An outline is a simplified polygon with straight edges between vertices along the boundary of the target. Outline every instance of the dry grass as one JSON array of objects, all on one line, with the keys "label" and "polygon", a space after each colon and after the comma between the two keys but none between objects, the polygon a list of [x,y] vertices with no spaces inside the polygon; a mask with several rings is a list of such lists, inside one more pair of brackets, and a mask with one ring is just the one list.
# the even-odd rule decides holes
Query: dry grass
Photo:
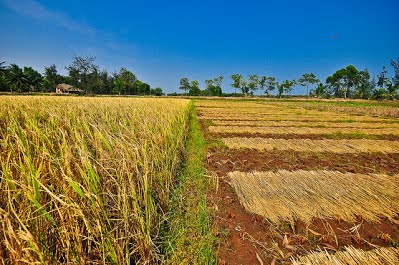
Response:
[{"label": "dry grass", "polygon": [[[296,106],[311,110],[330,111],[339,112],[359,114],[373,115],[384,116],[395,117],[399,117],[399,108],[395,107],[380,106],[376,107],[364,106],[339,106],[332,104],[320,103],[322,104],[301,103],[295,104]],[[292,104],[284,104],[283,105],[289,106]]]},{"label": "dry grass", "polygon": [[246,138],[234,137],[232,138],[222,138],[222,140],[227,147],[234,149],[246,148],[251,149],[265,150],[265,151],[274,149],[281,150],[289,150],[301,152],[317,152],[324,153],[322,152],[343,153],[372,153],[376,152],[387,153],[399,153],[399,141],[376,140],[356,139],[343,139],[337,140],[329,139],[321,140],[299,139],[277,139],[255,138]]},{"label": "dry grass", "polygon": [[300,135],[315,134],[341,133],[346,134],[356,133],[357,134],[382,135],[399,135],[399,128],[370,129],[360,128],[329,128],[295,127],[264,127],[242,126],[211,126],[208,128],[211,133],[242,133],[257,134],[255,133],[264,134],[296,134]]},{"label": "dry grass", "polygon": [[318,116],[312,115],[271,115],[247,114],[242,114],[224,115],[217,114],[213,115],[199,115],[199,118],[204,119],[219,121],[233,121],[237,120],[242,121],[287,121],[310,122],[341,122],[345,123],[358,122],[364,122],[387,123],[398,123],[398,120],[378,118],[376,117],[362,116],[340,115],[330,115],[326,116],[322,115]]},{"label": "dry grass", "polygon": [[285,121],[250,121],[230,120],[232,121],[226,120],[216,120],[212,121],[213,125],[218,126],[240,126],[263,127],[307,127],[330,128],[365,128],[369,129],[374,128],[374,129],[393,128],[399,128],[399,123],[373,123],[361,122],[345,123],[323,122],[307,122]]},{"label": "dry grass", "polygon": [[399,217],[399,176],[354,174],[320,170],[316,171],[291,171],[281,170],[276,172],[251,172],[247,173],[235,171],[228,174],[241,203],[249,211],[263,216],[275,223],[300,219],[309,224],[313,218],[333,218],[350,222],[357,220],[357,216],[361,216],[365,221],[378,222],[383,216],[393,221]]},{"label": "dry grass", "polygon": [[161,224],[165,219],[164,211],[168,208],[171,185],[180,165],[189,114],[189,100],[171,99],[93,98],[61,97],[20,97],[2,96],[0,100],[2,106],[0,110],[0,232],[0,255],[6,263],[75,264],[122,264],[155,262],[161,260],[156,244]]},{"label": "dry grass", "polygon": [[291,260],[293,265],[350,265],[395,265],[399,264],[399,249],[391,247],[387,248],[378,248],[368,251],[364,251],[351,246],[347,247],[346,246],[344,251],[339,251],[334,254],[331,254],[326,251],[318,252],[314,252],[311,254],[305,256],[297,257]]}]

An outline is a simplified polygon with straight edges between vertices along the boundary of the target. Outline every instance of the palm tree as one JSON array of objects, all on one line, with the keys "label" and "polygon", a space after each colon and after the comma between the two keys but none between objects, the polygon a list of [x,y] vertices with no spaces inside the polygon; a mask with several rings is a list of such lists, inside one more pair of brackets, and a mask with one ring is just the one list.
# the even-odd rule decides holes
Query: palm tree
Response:
[{"label": "palm tree", "polygon": [[10,86],[12,90],[19,92],[22,92],[24,88],[28,87],[27,81],[22,69],[17,65],[15,64],[11,64],[6,74],[6,83]]}]

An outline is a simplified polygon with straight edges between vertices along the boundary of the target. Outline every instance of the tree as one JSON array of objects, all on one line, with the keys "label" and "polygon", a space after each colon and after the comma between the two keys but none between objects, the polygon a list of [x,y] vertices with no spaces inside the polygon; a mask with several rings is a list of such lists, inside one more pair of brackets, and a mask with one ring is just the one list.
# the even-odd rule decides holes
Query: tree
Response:
[{"label": "tree", "polygon": [[151,95],[160,96],[164,95],[163,94],[162,88],[158,87],[154,89],[150,89],[152,90],[150,91]]},{"label": "tree", "polygon": [[230,85],[235,88],[234,94],[236,94],[236,89],[240,89],[242,84],[242,80],[243,78],[241,74],[234,74],[230,76],[233,81],[234,82]]},{"label": "tree", "polygon": [[337,71],[331,76],[327,77],[326,82],[332,89],[335,96],[347,98],[347,96],[352,94],[352,88],[357,86],[359,82],[359,71],[352,65],[350,65],[345,68],[343,68]]},{"label": "tree", "polygon": [[222,88],[221,88],[224,77],[222,76],[217,77],[212,79],[205,80],[206,90],[205,89],[205,94],[209,96],[221,96],[222,94]]},{"label": "tree", "polygon": [[278,85],[278,83],[277,83],[275,78],[273,77],[267,77],[266,84],[266,88],[265,93],[269,96],[271,96],[271,92],[275,90]]},{"label": "tree", "polygon": [[62,76],[58,74],[56,65],[53,64],[49,66],[44,68],[44,78],[43,85],[45,90],[48,91],[55,91],[56,86],[61,83],[63,83],[63,76]]},{"label": "tree", "polygon": [[180,86],[179,89],[184,90],[184,93],[187,94],[187,91],[190,90],[190,83],[188,79],[189,78],[181,78],[180,82]]},{"label": "tree", "polygon": [[133,88],[135,88],[135,85],[137,80],[136,76],[125,68],[121,68],[118,73],[114,74],[114,81],[113,79],[114,85],[114,92],[118,93],[119,95],[124,94],[129,94],[134,93]]},{"label": "tree", "polygon": [[201,94],[201,91],[199,87],[199,82],[196,80],[194,80],[190,82],[190,86],[189,95],[192,96],[197,96]]},{"label": "tree", "polygon": [[392,58],[391,61],[391,65],[394,69],[394,77],[392,79],[392,84],[396,90],[399,90],[399,56],[396,62]]},{"label": "tree", "polygon": [[296,84],[296,81],[294,80],[284,80],[283,83],[279,84],[277,83],[278,92],[278,96],[281,98],[283,93],[288,94],[290,94],[294,85]]},{"label": "tree", "polygon": [[19,66],[15,64],[11,64],[7,71],[7,74],[5,80],[6,84],[11,88],[11,92],[15,91],[18,92],[24,92],[29,91],[29,86],[25,76],[22,69]]},{"label": "tree", "polygon": [[0,65],[0,91],[9,91],[9,87],[6,82],[6,77],[8,73],[8,67],[4,66],[5,62],[1,62]]},{"label": "tree", "polygon": [[150,94],[151,89],[150,85],[146,83],[139,80],[136,80],[135,85],[134,83],[135,91],[133,94],[146,95]]},{"label": "tree", "polygon": [[42,75],[31,67],[26,67],[25,65],[23,72],[24,75],[26,80],[26,84],[29,86],[30,90],[36,91],[38,87],[40,87],[41,86],[43,82],[43,78]]},{"label": "tree", "polygon": [[319,83],[320,81],[321,80],[317,79],[315,74],[311,73],[306,73],[302,75],[302,76],[298,81],[298,83],[302,86],[306,87],[306,96],[309,96],[309,85]]},{"label": "tree", "polygon": [[365,71],[359,71],[358,76],[358,85],[356,88],[354,96],[361,99],[365,98],[369,98],[371,95],[372,90],[374,89],[374,85],[370,80],[370,75],[367,69],[363,70]]},{"label": "tree", "polygon": [[[78,56],[74,55],[72,64],[65,68],[69,71],[69,76],[74,86],[76,86],[90,93],[93,92],[89,84],[89,75],[93,73],[94,71],[98,71],[98,66],[94,64],[96,58],[93,56]],[[93,83],[93,78],[91,80]]]},{"label": "tree", "polygon": [[248,89],[249,88],[252,92],[250,93],[254,94],[259,88],[259,76],[256,74],[251,74],[253,75],[249,75]]},{"label": "tree", "polygon": [[268,78],[265,76],[261,76],[259,79],[259,88],[260,90],[264,90],[264,87],[265,89],[267,83],[266,83]]},{"label": "tree", "polygon": [[314,94],[319,98],[323,95],[325,88],[322,83],[319,83],[317,87],[315,88],[314,93],[312,89],[311,91],[311,94]]}]

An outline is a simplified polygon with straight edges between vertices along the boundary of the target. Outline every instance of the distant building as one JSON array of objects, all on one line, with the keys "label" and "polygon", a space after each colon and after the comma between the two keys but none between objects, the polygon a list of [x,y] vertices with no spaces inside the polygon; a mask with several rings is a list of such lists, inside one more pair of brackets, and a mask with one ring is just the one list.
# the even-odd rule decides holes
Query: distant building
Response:
[{"label": "distant building", "polygon": [[56,93],[76,94],[83,93],[84,91],[78,88],[74,87],[73,86],[68,84],[62,83],[63,84],[58,84],[56,88]]}]

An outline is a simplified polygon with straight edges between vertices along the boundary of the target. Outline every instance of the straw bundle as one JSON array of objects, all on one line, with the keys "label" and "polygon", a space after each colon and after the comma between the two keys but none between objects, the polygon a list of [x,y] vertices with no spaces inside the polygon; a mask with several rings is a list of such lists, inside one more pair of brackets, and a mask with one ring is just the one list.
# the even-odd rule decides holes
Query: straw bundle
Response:
[{"label": "straw bundle", "polygon": [[366,128],[370,129],[372,128],[376,129],[389,128],[399,128],[399,123],[378,123],[356,122],[347,123],[321,122],[307,122],[285,121],[253,121],[231,120],[217,120],[212,123],[217,126],[241,126],[264,127],[308,127],[331,128]]},{"label": "straw bundle", "polygon": [[331,254],[326,251],[320,252],[313,252],[312,254],[300,257],[295,258],[291,260],[293,265],[306,265],[310,264],[327,265],[358,265],[362,264],[367,265],[395,265],[399,264],[399,249],[391,247],[387,248],[377,248],[369,251],[365,251],[349,246],[350,247],[345,247],[345,251],[339,251],[334,254]]},{"label": "straw bundle", "polygon": [[347,134],[355,133],[356,134],[383,135],[399,135],[399,129],[397,128],[372,129],[360,128],[322,128],[300,127],[264,127],[242,126],[210,126],[208,130],[212,133],[245,133],[254,134],[258,133],[262,134],[296,134],[300,135],[315,134],[342,133]]},{"label": "straw bundle", "polygon": [[372,153],[376,152],[387,153],[399,153],[399,141],[378,140],[358,139],[341,139],[337,140],[329,139],[318,140],[302,139],[283,139],[249,138],[232,137],[234,138],[222,138],[223,143],[232,149],[249,148],[247,149],[270,150],[276,149],[279,150],[289,150],[301,152],[321,152],[344,153]]},{"label": "straw bundle", "polygon": [[306,171],[302,170],[294,171],[280,170],[276,172],[232,172],[228,175],[242,205],[249,211],[263,216],[275,223],[300,219],[309,224],[313,218],[336,218],[350,222],[356,220],[356,216],[361,215],[365,221],[378,222],[381,217],[386,217],[392,221],[399,216],[399,175],[394,176],[382,175],[368,175],[319,170],[315,171]]}]

